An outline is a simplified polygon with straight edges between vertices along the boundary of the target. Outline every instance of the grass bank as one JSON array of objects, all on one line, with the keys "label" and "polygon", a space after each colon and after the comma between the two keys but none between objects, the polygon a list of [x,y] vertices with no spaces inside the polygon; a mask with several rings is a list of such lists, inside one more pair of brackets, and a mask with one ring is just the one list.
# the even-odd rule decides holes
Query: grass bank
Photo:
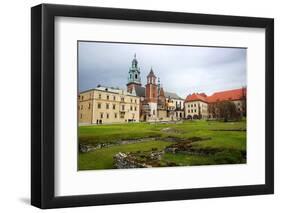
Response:
[{"label": "grass bank", "polygon": [[202,121],[188,121],[178,124],[157,124],[141,123],[119,124],[91,126],[83,126],[79,127],[79,144],[96,145],[102,143],[117,144],[123,140],[131,140],[143,138],[156,138],[156,140],[142,142],[131,144],[118,145],[105,148],[86,153],[79,153],[79,158],[78,162],[79,170],[104,169],[113,169],[113,156],[119,152],[125,152],[148,151],[154,148],[158,150],[163,150],[168,146],[182,140],[192,141],[190,142],[192,150],[197,150],[202,153],[210,153],[209,155],[183,154],[175,153],[177,154],[165,153],[162,159],[168,161],[181,165],[209,165],[231,163],[246,163],[246,120],[236,122]]}]

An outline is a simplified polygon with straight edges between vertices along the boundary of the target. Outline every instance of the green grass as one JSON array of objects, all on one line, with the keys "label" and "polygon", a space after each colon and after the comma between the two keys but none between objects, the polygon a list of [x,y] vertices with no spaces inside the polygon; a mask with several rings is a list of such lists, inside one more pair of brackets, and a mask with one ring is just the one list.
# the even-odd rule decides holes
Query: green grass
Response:
[{"label": "green grass", "polygon": [[152,148],[157,148],[158,150],[162,150],[167,146],[171,144],[172,143],[167,142],[155,141],[150,141],[146,142],[142,142],[134,144],[120,145],[110,147],[102,149],[97,150],[93,152],[84,153],[80,153],[79,156],[79,170],[101,169],[112,169],[113,167],[113,156],[119,152],[129,152],[144,151],[148,151],[154,149]]},{"label": "green grass", "polygon": [[[153,148],[158,148],[158,150],[162,150],[167,146],[173,143],[173,141],[169,142],[162,141],[169,137],[185,139],[191,139],[195,137],[199,137],[206,140],[204,140],[191,143],[193,150],[206,151],[211,150],[213,154],[205,156],[199,155],[176,154],[164,153],[163,160],[182,165],[206,165],[213,164],[236,163],[241,163],[245,162],[246,148],[246,120],[235,122],[202,121],[186,121],[180,124],[155,124],[141,123],[119,124],[91,126],[83,126],[79,127],[79,143],[84,144],[93,145],[103,143],[115,144],[123,140],[146,138],[152,137],[157,139],[157,141],[150,141],[132,144],[122,145],[117,145],[86,153],[79,153],[79,170],[104,169],[113,169],[113,156],[119,152],[126,152],[147,151]],[[161,130],[168,127],[176,131],[165,132]]]},{"label": "green grass", "polygon": [[213,155],[208,155],[184,154],[176,153],[178,154],[165,153],[161,160],[161,161],[166,162],[170,162],[175,163],[181,166],[186,166],[205,165],[209,165],[226,164],[245,163],[245,160],[240,152],[236,150],[225,150],[216,153]]},{"label": "green grass", "polygon": [[209,157],[205,156],[195,155],[177,154],[165,153],[163,157],[162,156],[162,161],[168,162],[172,162],[181,165],[208,165],[215,164],[215,161]]},{"label": "green grass", "polygon": [[145,123],[137,123],[133,124],[117,124],[109,125],[87,126],[83,126],[79,127],[79,143],[84,144],[92,144],[92,145],[100,143],[113,143],[113,144],[121,140],[136,139],[147,137],[157,137],[161,136],[161,133],[153,128],[153,126]]}]

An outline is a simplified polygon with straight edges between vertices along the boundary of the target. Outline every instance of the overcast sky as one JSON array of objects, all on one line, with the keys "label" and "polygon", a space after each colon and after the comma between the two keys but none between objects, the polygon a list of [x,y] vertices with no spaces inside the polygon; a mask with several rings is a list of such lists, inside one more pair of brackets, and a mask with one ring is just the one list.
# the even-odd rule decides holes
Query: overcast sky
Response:
[{"label": "overcast sky", "polygon": [[246,85],[246,54],[247,50],[242,48],[228,48],[206,47],[182,46],[154,45],[92,42],[79,42],[78,47],[79,55],[78,59],[79,85],[79,90],[81,91],[96,87],[98,84],[122,88],[126,88],[127,79],[130,66],[135,53],[137,58],[141,73],[142,85],[146,85],[146,77],[152,67],[156,76],[159,77],[165,91],[174,92],[183,98],[187,95],[194,92],[204,92],[209,95],[217,91],[239,88]]}]

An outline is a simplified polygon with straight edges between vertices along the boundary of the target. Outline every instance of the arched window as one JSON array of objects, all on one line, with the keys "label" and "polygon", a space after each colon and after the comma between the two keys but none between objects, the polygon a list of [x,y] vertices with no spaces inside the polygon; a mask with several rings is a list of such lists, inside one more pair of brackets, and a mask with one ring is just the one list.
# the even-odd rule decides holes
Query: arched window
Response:
[{"label": "arched window", "polygon": [[138,77],[136,73],[135,75],[135,79],[139,78]]}]

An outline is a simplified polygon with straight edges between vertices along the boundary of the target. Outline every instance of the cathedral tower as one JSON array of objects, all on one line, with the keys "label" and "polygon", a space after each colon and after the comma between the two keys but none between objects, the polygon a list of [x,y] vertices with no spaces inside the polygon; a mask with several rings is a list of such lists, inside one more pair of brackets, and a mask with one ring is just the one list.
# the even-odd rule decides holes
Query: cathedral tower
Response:
[{"label": "cathedral tower", "polygon": [[145,92],[145,99],[149,106],[150,110],[150,118],[155,119],[157,118],[157,111],[158,93],[158,86],[156,82],[156,76],[155,76],[153,71],[151,67],[151,69],[150,72],[147,77],[147,82]]},{"label": "cathedral tower", "polygon": [[141,86],[140,67],[139,69],[138,64],[138,62],[136,58],[136,54],[135,53],[134,58],[132,61],[132,64],[129,70],[128,77],[127,90],[128,92],[132,92],[133,88],[135,88],[139,86]]}]

